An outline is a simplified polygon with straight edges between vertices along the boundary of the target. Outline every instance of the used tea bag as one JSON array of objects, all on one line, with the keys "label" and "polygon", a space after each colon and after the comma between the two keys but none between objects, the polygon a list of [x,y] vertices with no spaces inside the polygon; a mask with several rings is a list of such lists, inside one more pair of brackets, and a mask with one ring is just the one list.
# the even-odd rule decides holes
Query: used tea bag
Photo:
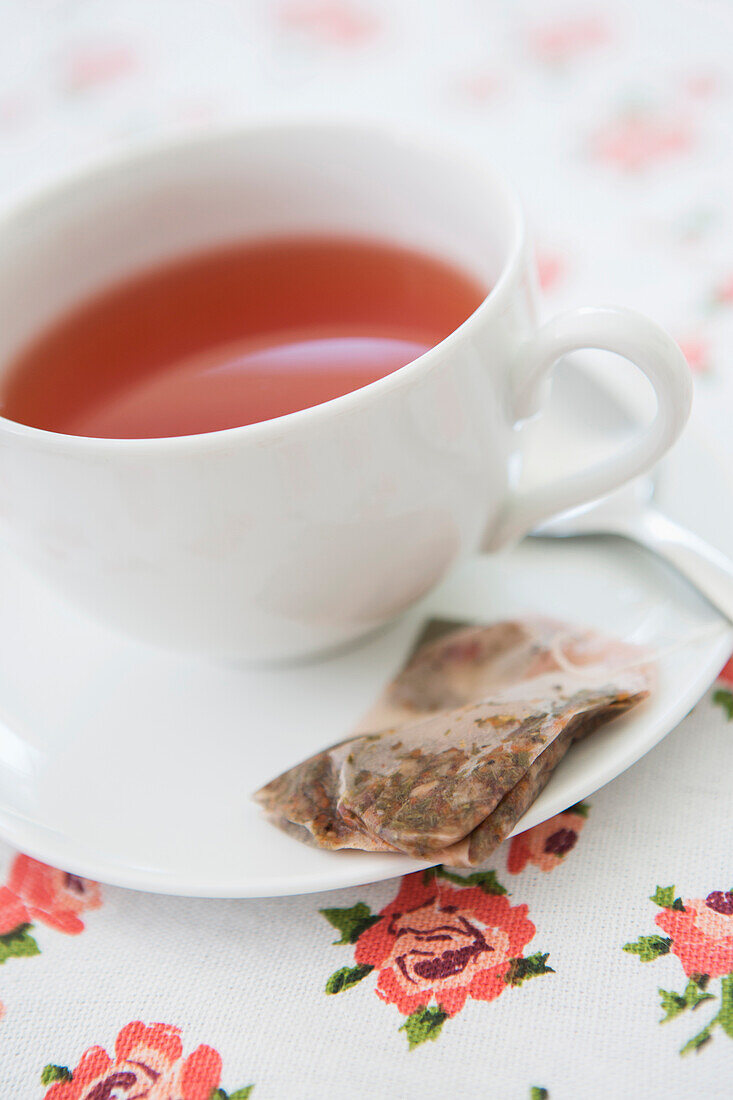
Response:
[{"label": "used tea bag", "polygon": [[652,674],[637,649],[590,631],[574,629],[552,620],[535,619],[456,629],[434,622],[411,659],[359,725],[356,734],[287,771],[260,790],[255,796],[275,823],[319,847],[393,851],[454,866],[471,866],[484,861],[511,830],[544,786],[571,743],[647,697]]}]

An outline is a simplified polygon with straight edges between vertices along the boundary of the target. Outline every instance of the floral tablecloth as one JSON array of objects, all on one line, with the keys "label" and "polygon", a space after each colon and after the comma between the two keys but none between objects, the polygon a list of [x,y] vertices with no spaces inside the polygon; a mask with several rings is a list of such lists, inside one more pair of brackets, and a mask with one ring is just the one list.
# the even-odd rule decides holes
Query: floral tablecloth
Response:
[{"label": "floral tablecloth", "polygon": [[[170,899],[101,886],[2,847],[0,905],[0,1097],[4,1100],[244,1100],[415,1098],[684,1098],[733,1096],[733,668],[690,717],[639,764],[588,800],[506,844],[480,874],[431,872],[371,886],[300,898],[243,902]],[[697,376],[696,418],[726,447],[733,385],[728,359],[733,336],[733,74],[733,9],[727,2],[639,0],[634,4],[511,0],[383,0],[198,0],[7,0],[0,10],[0,202],[69,165],[144,138],[297,107],[429,122],[482,144],[519,184],[536,227],[542,280],[551,307],[617,300],[652,313],[678,337]],[[116,793],[113,812],[124,813],[124,792]]]}]

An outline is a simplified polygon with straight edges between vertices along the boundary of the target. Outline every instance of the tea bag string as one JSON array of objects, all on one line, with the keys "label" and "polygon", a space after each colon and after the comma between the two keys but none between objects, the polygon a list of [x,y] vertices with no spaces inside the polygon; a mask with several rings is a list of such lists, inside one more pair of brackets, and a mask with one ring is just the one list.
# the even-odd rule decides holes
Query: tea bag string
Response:
[{"label": "tea bag string", "polygon": [[635,669],[647,664],[677,653],[691,644],[710,640],[721,635],[727,628],[726,623],[718,622],[696,628],[679,640],[661,647],[638,647],[638,656],[634,659],[619,663],[602,662],[577,664],[568,659],[562,647],[565,642],[573,639],[573,635],[567,632],[557,634],[548,644],[548,648],[560,668],[565,672],[581,679],[594,679],[598,674],[599,669],[614,673]]}]

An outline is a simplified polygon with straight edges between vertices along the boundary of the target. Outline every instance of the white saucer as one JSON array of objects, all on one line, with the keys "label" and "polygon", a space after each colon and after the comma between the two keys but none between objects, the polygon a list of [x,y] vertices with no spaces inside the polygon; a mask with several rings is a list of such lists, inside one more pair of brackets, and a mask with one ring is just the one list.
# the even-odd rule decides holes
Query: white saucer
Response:
[{"label": "white saucer", "polygon": [[[356,853],[327,853],[307,848],[267,823],[250,799],[251,792],[282,769],[346,733],[401,662],[421,622],[432,615],[483,621],[525,613],[541,613],[581,622],[660,647],[659,689],[646,705],[574,748],[516,830],[526,829],[587,796],[642,756],[679,722],[711,683],[733,648],[733,631],[672,572],[641,550],[616,540],[582,540],[558,543],[529,541],[508,555],[467,561],[421,606],[389,630],[352,651],[315,663],[277,670],[240,670],[170,657],[118,637],[71,611],[11,558],[0,563],[0,834],[20,849],[78,874],[131,888],[175,894],[234,897],[284,895],[360,884],[402,874],[420,865],[404,857]],[[669,460],[659,492],[663,506],[729,551],[733,551],[733,517],[711,501],[728,499],[725,468],[717,457],[688,437]],[[566,364],[556,384],[552,410],[536,428],[535,452],[549,437],[601,450],[629,426],[627,416],[586,374]],[[594,426],[592,442],[583,432],[591,408]],[[606,420],[596,428],[600,407]],[[549,467],[546,447],[540,465]]]}]

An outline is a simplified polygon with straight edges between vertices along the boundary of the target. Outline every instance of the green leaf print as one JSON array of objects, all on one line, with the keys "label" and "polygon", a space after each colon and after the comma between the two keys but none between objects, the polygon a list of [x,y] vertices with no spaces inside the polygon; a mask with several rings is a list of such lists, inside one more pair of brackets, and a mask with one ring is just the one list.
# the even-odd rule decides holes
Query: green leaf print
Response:
[{"label": "green leaf print", "polygon": [[642,936],[636,941],[625,944],[622,949],[626,952],[636,954],[639,956],[641,962],[649,962],[661,956],[669,953],[670,948],[672,941],[669,937],[662,937],[658,935],[651,935],[649,936]]},{"label": "green leaf print", "polygon": [[733,974],[728,974],[721,979],[721,1006],[718,1015],[718,1020],[724,1032],[729,1038],[733,1038]]},{"label": "green leaf print", "polygon": [[[657,886],[650,901],[664,910],[675,911],[686,916],[672,917],[660,912],[656,919],[662,930],[673,932],[676,940],[655,934],[641,937],[622,946],[624,951],[638,955],[641,962],[648,962],[670,953],[672,946],[686,970],[695,944],[685,939],[694,914],[686,909],[674,886]],[[687,984],[682,992],[659,988],[660,1004],[663,1014],[659,1022],[665,1024],[688,1012],[697,1012],[700,1006],[718,998],[709,990],[710,974],[692,971],[687,974]],[[681,1055],[699,1051],[712,1039],[714,1030],[719,1027],[728,1037],[733,1039],[733,972],[721,976],[720,1000],[717,1011],[701,1030],[690,1038],[679,1051]],[[712,891],[706,902],[708,908],[728,914],[728,900],[733,891]],[[699,957],[704,957],[702,950]]]},{"label": "green leaf print", "polygon": [[530,1090],[530,1100],[549,1100],[549,1092],[545,1087],[533,1086]]},{"label": "green leaf print", "polygon": [[409,1016],[399,1030],[406,1032],[410,1051],[427,1040],[435,1041],[440,1033],[443,1025],[448,1016],[439,1006],[432,1006],[419,1008]]},{"label": "green leaf print", "polygon": [[570,813],[574,813],[586,818],[588,817],[590,809],[590,804],[582,802],[579,802],[571,807],[565,812]]},{"label": "green leaf print", "polygon": [[368,906],[364,902],[359,902],[351,908],[328,908],[320,910],[321,914],[341,933],[341,938],[333,942],[337,944],[354,944],[362,933],[381,919],[379,915],[372,915]]},{"label": "green leaf print", "polygon": [[545,965],[550,953],[537,953],[524,958],[520,957],[511,960],[510,967],[504,977],[506,983],[513,986],[519,986],[527,979],[547,973],[554,973],[553,969]]},{"label": "green leaf print", "polygon": [[700,1032],[686,1043],[679,1052],[683,1055],[701,1049],[704,1045],[710,1041],[712,1029],[716,1021],[714,1020]]},{"label": "green leaf print", "polygon": [[336,994],[357,984],[373,970],[373,966],[365,964],[352,967],[342,967],[331,975],[326,983],[325,992],[328,994]]},{"label": "green leaf print", "polygon": [[229,1094],[222,1088],[217,1088],[211,1094],[209,1100],[246,1100],[250,1097],[255,1085],[249,1085]]},{"label": "green leaf print", "polygon": [[465,876],[460,875],[445,869],[441,864],[436,867],[428,869],[424,874],[424,881],[428,881],[433,877],[437,876],[460,886],[479,886],[484,893],[492,895],[507,895],[508,891],[498,882],[495,871],[476,872]]},{"label": "green leaf print", "polygon": [[684,995],[686,1005],[693,1010],[697,1008],[702,1003],[707,1000],[714,999],[714,995],[700,990],[695,982],[691,979],[688,983]]},{"label": "green leaf print", "polygon": [[41,1084],[45,1087],[56,1082],[71,1081],[73,1076],[68,1067],[52,1064],[47,1064],[42,1071],[41,1076]]},{"label": "green leaf print", "polygon": [[722,689],[714,691],[713,698],[713,702],[725,711],[729,721],[733,720],[733,692]]},{"label": "green leaf print", "polygon": [[28,933],[32,925],[26,922],[11,931],[0,936],[0,964],[4,963],[10,957],[30,957],[40,954],[40,950],[34,938]]},{"label": "green leaf print", "polygon": [[672,909],[683,912],[685,911],[684,906],[680,897],[675,897],[675,890],[674,886],[663,887],[657,886],[654,895],[650,896],[650,900],[660,907]]},{"label": "green leaf print", "polygon": [[703,1002],[714,998],[712,994],[702,991],[694,980],[690,979],[683,994],[665,990],[660,988],[661,1006],[666,1014],[660,1022],[664,1023],[674,1018],[688,1008],[694,1010]]},{"label": "green leaf print", "polygon": [[660,1022],[663,1023],[672,1019],[685,1010],[688,1006],[685,997],[680,994],[660,988],[658,991],[661,998],[661,1007],[665,1011],[665,1015]]},{"label": "green leaf print", "polygon": [[[729,1038],[733,1038],[733,974],[729,974],[722,977],[721,982],[721,995],[719,1011],[700,1032],[687,1042],[681,1050],[682,1055],[701,1049],[712,1037],[713,1029],[718,1025]],[[711,994],[704,994],[702,999],[711,999]]]}]

